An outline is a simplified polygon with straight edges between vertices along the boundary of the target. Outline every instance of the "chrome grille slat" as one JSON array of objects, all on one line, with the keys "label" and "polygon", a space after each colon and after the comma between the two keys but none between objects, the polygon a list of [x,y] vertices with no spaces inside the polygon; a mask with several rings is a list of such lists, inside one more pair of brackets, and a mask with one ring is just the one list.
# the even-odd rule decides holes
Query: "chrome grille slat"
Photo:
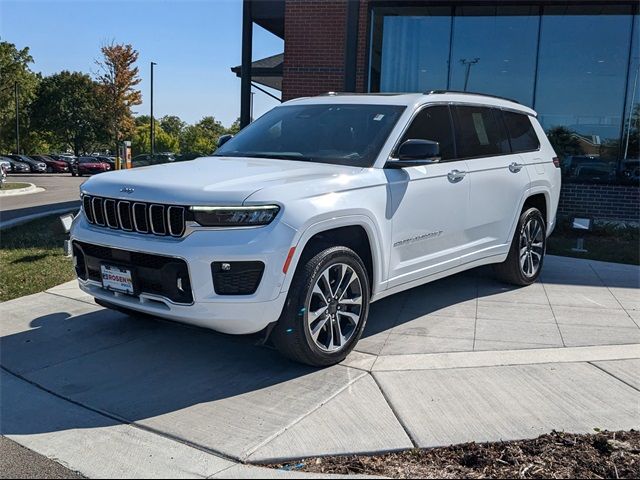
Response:
[{"label": "chrome grille slat", "polygon": [[94,220],[95,224],[102,226],[106,226],[104,216],[103,203],[103,199],[98,197],[92,197],[92,213]]},{"label": "chrome grille slat", "polygon": [[[133,204],[133,218],[135,230],[140,233],[149,233],[149,225],[147,211],[147,205],[143,203],[137,202]],[[141,220],[144,219],[144,229],[140,224],[139,220]]]},{"label": "chrome grille slat", "polygon": [[116,208],[116,201],[112,199],[104,199],[103,203],[104,209],[105,221],[108,227],[114,229],[120,229],[119,225],[117,213]]},{"label": "chrome grille slat", "polygon": [[[160,235],[166,235],[167,231],[165,223],[165,209],[163,205],[153,204],[149,206],[149,217],[150,227],[153,234]],[[154,215],[154,212],[159,212]]]},{"label": "chrome grille slat", "polygon": [[152,234],[160,236],[182,237],[186,230],[186,206],[155,204],[141,202],[132,202],[125,200],[97,197],[89,195],[83,195],[82,199],[85,218],[91,224],[116,230],[146,234]]},{"label": "chrome grille slat", "polygon": [[127,201],[119,201],[117,204],[118,219],[121,229],[125,231],[133,231],[133,222],[131,208],[131,203]]},{"label": "chrome grille slat", "polygon": [[[185,228],[185,208],[183,207],[169,206],[167,209],[167,222],[168,232],[171,236],[178,237],[182,236],[184,232]],[[174,224],[175,219],[179,227],[178,231],[175,231]]]}]

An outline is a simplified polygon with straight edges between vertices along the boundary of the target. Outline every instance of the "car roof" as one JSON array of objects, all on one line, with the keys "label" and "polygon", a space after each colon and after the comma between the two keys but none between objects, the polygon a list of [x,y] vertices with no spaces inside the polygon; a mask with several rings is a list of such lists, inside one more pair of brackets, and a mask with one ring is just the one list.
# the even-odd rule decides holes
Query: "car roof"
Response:
[{"label": "car roof", "polygon": [[283,105],[302,104],[334,104],[339,103],[344,104],[397,105],[415,108],[428,103],[437,102],[470,104],[494,107],[518,111],[533,116],[538,116],[534,110],[515,101],[501,97],[475,93],[437,90],[424,93],[370,93],[364,94],[329,92],[326,94],[314,97],[307,97],[295,99],[283,103]]}]

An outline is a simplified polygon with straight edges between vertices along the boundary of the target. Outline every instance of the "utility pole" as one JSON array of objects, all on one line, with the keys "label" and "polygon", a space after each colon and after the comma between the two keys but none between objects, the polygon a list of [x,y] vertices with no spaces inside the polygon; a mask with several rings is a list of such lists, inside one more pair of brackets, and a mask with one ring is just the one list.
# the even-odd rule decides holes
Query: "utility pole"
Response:
[{"label": "utility pole", "polygon": [[157,65],[155,62],[151,62],[150,67],[151,65],[151,86],[150,101],[151,105],[150,110],[151,111],[150,116],[151,117],[150,122],[150,132],[151,154],[154,155],[155,153],[155,126],[153,106],[154,92],[154,66]]},{"label": "utility pole", "polygon": [[243,128],[251,122],[251,115],[250,98],[252,75],[252,43],[253,39],[252,35],[253,29],[252,0],[243,0],[242,34],[241,71],[241,92],[240,127]]},{"label": "utility pole", "polygon": [[16,129],[15,133],[16,137],[16,154],[20,154],[20,142],[19,127],[20,129],[19,122],[19,86],[17,80],[14,85],[15,93],[15,107],[16,125]]},{"label": "utility pole", "polygon": [[479,62],[479,57],[478,59],[477,57],[472,60],[462,59],[460,60],[461,64],[465,65],[466,67],[465,79],[464,86],[464,90],[462,91],[467,91],[471,67]]}]

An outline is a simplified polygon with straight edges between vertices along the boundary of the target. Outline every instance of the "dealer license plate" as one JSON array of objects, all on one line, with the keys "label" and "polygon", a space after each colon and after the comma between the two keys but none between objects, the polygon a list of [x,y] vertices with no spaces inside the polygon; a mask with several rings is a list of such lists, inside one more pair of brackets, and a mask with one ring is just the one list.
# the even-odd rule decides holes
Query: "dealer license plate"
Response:
[{"label": "dealer license plate", "polygon": [[134,293],[132,274],[130,270],[121,267],[103,264],[101,266],[102,280],[102,284],[105,289],[127,294],[133,295]]}]

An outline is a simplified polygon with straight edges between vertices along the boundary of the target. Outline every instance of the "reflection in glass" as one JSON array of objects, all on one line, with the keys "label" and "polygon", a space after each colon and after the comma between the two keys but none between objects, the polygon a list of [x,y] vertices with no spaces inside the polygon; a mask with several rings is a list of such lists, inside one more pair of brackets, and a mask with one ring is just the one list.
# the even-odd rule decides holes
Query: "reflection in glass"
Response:
[{"label": "reflection in glass", "polygon": [[639,148],[640,132],[640,40],[638,37],[640,33],[640,16],[636,15],[634,18],[633,35],[633,41],[631,53],[627,91],[627,104],[625,110],[625,122],[620,153],[621,157],[620,174],[621,179],[626,183],[631,183],[638,184],[640,181],[640,150]]},{"label": "reflection in glass", "polygon": [[535,103],[541,122],[561,159],[566,181],[615,181],[618,168],[618,157],[631,35],[631,16],[618,12],[609,15],[607,11],[582,14],[582,7],[555,9],[548,6],[542,18],[538,74]]},{"label": "reflection in glass", "polygon": [[424,11],[422,16],[384,16],[382,20],[383,35],[382,40],[382,55],[380,69],[380,92],[423,92],[435,89],[446,89],[447,87],[451,16],[443,13],[449,13],[450,9],[432,8]]},{"label": "reflection in glass", "polygon": [[453,27],[453,42],[451,58],[451,72],[450,89],[455,90],[492,94],[514,99],[530,107],[533,102],[537,40],[539,25],[539,7],[526,6],[524,7],[460,7],[456,9]]}]

